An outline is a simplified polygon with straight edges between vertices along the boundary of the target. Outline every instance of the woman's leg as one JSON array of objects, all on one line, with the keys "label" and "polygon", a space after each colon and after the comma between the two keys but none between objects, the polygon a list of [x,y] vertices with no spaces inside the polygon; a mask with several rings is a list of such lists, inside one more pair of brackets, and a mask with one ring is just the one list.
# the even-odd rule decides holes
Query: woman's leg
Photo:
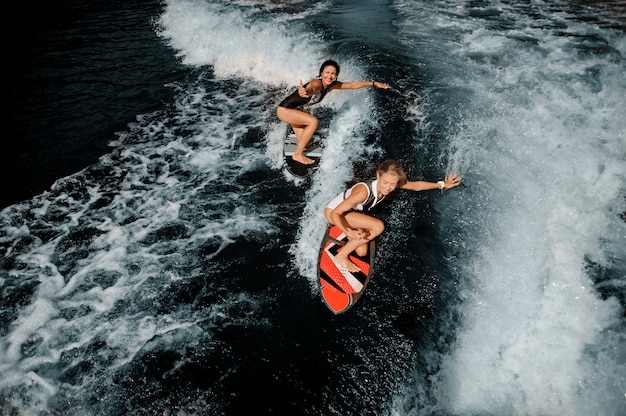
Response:
[{"label": "woman's leg", "polygon": [[294,160],[304,164],[311,164],[315,162],[303,154],[304,150],[308,144],[311,138],[316,131],[319,123],[317,118],[308,113],[294,109],[289,109],[282,107],[278,107],[277,111],[277,115],[280,120],[289,124],[290,124],[298,140],[298,145],[292,157]]},{"label": "woman's leg", "polygon": [[[361,256],[366,255],[369,242],[384,232],[384,224],[381,220],[359,212],[350,212],[345,215],[345,221],[349,228],[361,231],[362,235],[360,239],[349,239],[339,253],[335,256],[334,261],[338,266],[343,267],[352,272],[356,272],[360,270],[352,261],[350,261],[348,256],[353,252]],[[329,220],[329,215],[330,208],[325,208],[325,218]]]}]

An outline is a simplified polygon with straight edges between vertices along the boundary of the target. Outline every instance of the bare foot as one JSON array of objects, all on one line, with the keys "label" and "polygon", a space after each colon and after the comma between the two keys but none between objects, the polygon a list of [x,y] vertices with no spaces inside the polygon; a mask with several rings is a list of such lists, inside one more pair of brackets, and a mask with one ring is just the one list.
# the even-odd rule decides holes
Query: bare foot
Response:
[{"label": "bare foot", "polygon": [[340,269],[343,268],[349,271],[350,272],[359,272],[361,269],[348,259],[348,258],[338,255],[334,257],[334,261],[335,263]]},{"label": "bare foot", "polygon": [[315,161],[314,160],[307,157],[302,154],[298,155],[294,154],[292,157],[293,160],[303,164],[307,165],[315,163]]}]

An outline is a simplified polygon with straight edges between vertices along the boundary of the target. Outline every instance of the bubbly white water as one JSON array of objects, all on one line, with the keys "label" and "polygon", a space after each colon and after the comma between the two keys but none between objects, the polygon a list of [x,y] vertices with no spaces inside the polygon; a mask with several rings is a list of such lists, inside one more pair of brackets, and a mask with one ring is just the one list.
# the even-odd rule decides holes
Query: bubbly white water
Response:
[{"label": "bubbly white water", "polygon": [[[289,20],[283,15],[276,19],[258,17],[252,26],[249,22],[251,17],[242,10],[227,8],[218,2],[208,5],[204,2],[171,2],[160,22],[166,28],[161,32],[174,48],[181,51],[183,62],[193,65],[212,65],[218,78],[229,78],[235,76],[250,77],[260,82],[284,88],[283,94],[290,93],[300,80],[306,82],[316,75],[321,62],[327,58],[322,40],[304,29],[302,18],[325,7],[324,2],[309,11],[290,15]],[[323,206],[339,192],[352,175],[351,162],[376,149],[366,148],[361,133],[367,125],[366,121],[372,119],[372,103],[367,97],[368,91],[332,93],[324,101],[324,106],[336,109],[343,106],[342,114],[332,120],[322,163],[308,196],[298,243],[292,250],[300,274],[309,278],[313,289],[315,287],[317,251],[325,226],[325,221],[322,216]],[[268,139],[268,156],[276,168],[282,165],[282,146],[286,126],[277,122]],[[350,81],[363,79],[363,73],[350,62],[341,62],[340,80]],[[292,85],[285,85],[285,80],[293,80]]]},{"label": "bubbly white water", "polygon": [[[400,25],[406,47],[416,52],[415,59],[426,61],[427,71],[438,72],[430,96],[445,88],[465,102],[465,107],[446,116],[450,120],[451,170],[463,174],[466,191],[449,197],[441,210],[456,218],[450,244],[459,253],[454,265],[458,269],[461,319],[455,342],[441,358],[441,368],[434,378],[437,401],[423,408],[411,407],[414,414],[429,414],[436,408],[452,414],[616,415],[626,410],[625,347],[622,307],[615,298],[603,299],[594,286],[593,275],[588,268],[589,262],[613,269],[618,276],[607,284],[623,289],[626,229],[623,218],[626,165],[626,81],[624,77],[625,33],[589,24],[566,12],[555,13],[548,1],[524,6],[498,2],[488,7],[462,2],[442,2],[421,8],[399,0]],[[410,387],[404,402],[415,400]]]},{"label": "bubbly white water", "polygon": [[[30,301],[0,342],[0,385],[6,405],[24,412],[44,412],[52,406],[59,411],[75,412],[89,396],[97,396],[101,402],[89,405],[89,412],[115,412],[124,402],[124,393],[115,391],[116,378],[129,363],[166,345],[177,350],[198,349],[210,342],[213,324],[254,327],[268,324],[252,312],[262,303],[272,302],[272,298],[259,299],[239,289],[227,290],[221,270],[228,269],[230,260],[219,256],[237,242],[246,241],[270,249],[282,237],[277,234],[283,215],[304,217],[299,244],[291,248],[293,268],[310,278],[323,228],[321,208],[351,175],[348,165],[338,174],[344,150],[355,158],[364,151],[358,132],[369,112],[368,91],[332,94],[324,101],[332,108],[342,108],[340,117],[330,125],[329,156],[325,158],[303,212],[293,208],[302,203],[286,195],[275,202],[275,195],[284,194],[285,182],[301,185],[282,170],[282,143],[287,128],[274,115],[276,104],[302,80],[316,76],[320,63],[328,57],[318,37],[295,30],[307,14],[256,15],[248,3],[241,10],[228,2],[170,1],[157,26],[160,35],[179,53],[184,63],[212,73],[193,82],[171,85],[177,92],[175,102],[163,111],[142,115],[111,143],[113,150],[96,165],[55,183],[50,192],[3,210],[3,237],[16,246],[15,267],[0,279],[4,287],[20,286],[26,278],[38,283]],[[206,290],[226,293],[204,310],[176,305],[167,292],[196,279],[205,280]],[[342,62],[342,79],[359,79],[358,69],[349,62]],[[197,396],[188,404],[206,410],[220,406]],[[183,357],[172,372],[189,362]],[[237,371],[235,361],[229,371]]]},{"label": "bubbly white water", "polygon": [[[71,414],[80,409],[115,413],[128,394],[120,385],[120,375],[132,377],[129,364],[166,348],[182,352],[180,360],[164,376],[174,377],[199,355],[228,362],[228,372],[237,373],[241,358],[212,340],[215,328],[240,327],[243,333],[269,325],[261,310],[273,308],[271,297],[248,293],[220,272],[240,266],[260,247],[268,251],[280,244],[287,218],[299,218],[295,244],[279,248],[289,252],[286,281],[307,278],[313,288],[316,253],[324,226],[322,208],[352,176],[350,161],[379,158],[379,148],[365,141],[363,131],[378,119],[370,90],[332,93],[324,102],[335,111],[321,167],[307,190],[281,171],[284,128],[274,116],[275,105],[302,80],[315,76],[320,62],[329,57],[323,40],[304,21],[317,13],[333,13],[334,3],[211,2],[170,0],[158,24],[159,33],[187,65],[198,68],[199,80],[171,86],[178,92],[170,108],[141,116],[111,144],[114,150],[97,165],[57,182],[51,192],[3,211],[3,228],[14,267],[0,279],[5,293],[31,279],[36,290],[0,344],[0,387],[7,403],[34,415],[51,407]],[[413,86],[397,79],[407,99],[406,118],[416,123],[415,148],[418,153],[429,129],[437,127],[443,136],[441,154],[449,170],[463,174],[464,185],[442,198],[440,231],[451,254],[447,260],[458,281],[448,308],[437,323],[453,342],[440,350],[414,351],[414,342],[400,334],[377,340],[375,331],[344,341],[364,364],[357,371],[381,376],[364,381],[356,371],[327,382],[335,387],[347,379],[355,384],[323,393],[349,403],[361,392],[398,392],[395,397],[368,395],[389,402],[390,412],[398,414],[569,414],[617,414],[625,406],[623,309],[614,298],[602,299],[599,289],[623,288],[625,230],[619,213],[624,211],[625,127],[624,35],[610,28],[611,16],[597,16],[599,23],[584,23],[556,2],[534,2],[525,8],[504,2],[485,7],[467,2],[395,2],[394,6],[399,47],[425,82]],[[218,294],[207,305],[177,304],[169,291],[179,288],[181,297],[188,281],[203,280],[205,286],[188,289]],[[417,385],[404,382],[405,362],[413,355],[425,354],[428,368],[417,368]],[[342,80],[364,79],[366,67],[349,59],[342,61]],[[208,390],[188,399],[205,412],[222,410]],[[589,264],[608,269],[611,276],[595,286]],[[366,310],[373,326],[387,310]],[[347,367],[338,355],[329,358],[340,370]],[[294,13],[271,12],[292,5]],[[369,353],[366,344],[375,346],[380,356]],[[220,256],[235,247],[238,256]],[[305,195],[291,199],[285,192]]]}]

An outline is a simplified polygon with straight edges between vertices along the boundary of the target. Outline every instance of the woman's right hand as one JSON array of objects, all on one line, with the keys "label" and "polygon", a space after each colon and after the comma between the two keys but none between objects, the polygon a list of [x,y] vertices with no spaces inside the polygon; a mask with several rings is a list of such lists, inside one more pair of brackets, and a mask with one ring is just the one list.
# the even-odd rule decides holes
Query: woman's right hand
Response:
[{"label": "woman's right hand", "polygon": [[348,229],[346,235],[347,233],[348,238],[354,240],[367,240],[369,236],[369,231],[361,229]]},{"label": "woman's right hand", "polygon": [[309,96],[307,92],[305,86],[304,88],[303,83],[301,79],[300,82],[298,90],[298,94],[302,97],[304,98],[308,98]]}]

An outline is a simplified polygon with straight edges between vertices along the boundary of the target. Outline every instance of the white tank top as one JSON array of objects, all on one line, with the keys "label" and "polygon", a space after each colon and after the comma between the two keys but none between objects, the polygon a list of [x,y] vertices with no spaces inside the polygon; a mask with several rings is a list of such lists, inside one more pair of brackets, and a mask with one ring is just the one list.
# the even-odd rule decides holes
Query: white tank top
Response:
[{"label": "white tank top", "polygon": [[358,185],[366,185],[368,192],[367,198],[361,203],[356,205],[351,209],[358,211],[368,211],[383,200],[386,197],[384,196],[378,200],[377,184],[377,180],[375,179],[365,182],[359,182],[350,188],[338,195],[329,202],[326,207],[333,209],[337,207],[337,206],[351,195],[353,189]]}]

